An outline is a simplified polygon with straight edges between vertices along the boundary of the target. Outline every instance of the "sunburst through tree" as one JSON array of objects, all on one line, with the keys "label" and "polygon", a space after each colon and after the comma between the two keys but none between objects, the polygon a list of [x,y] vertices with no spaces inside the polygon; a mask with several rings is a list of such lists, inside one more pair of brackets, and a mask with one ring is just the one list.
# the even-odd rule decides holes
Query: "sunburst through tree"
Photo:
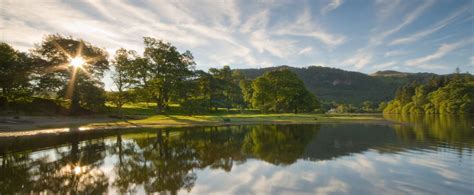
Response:
[{"label": "sunburst through tree", "polygon": [[74,114],[84,109],[91,110],[97,109],[98,105],[102,105],[105,100],[105,96],[102,87],[101,79],[104,73],[108,68],[107,54],[104,49],[92,45],[79,39],[75,39],[71,37],[64,37],[60,35],[48,35],[41,44],[37,46],[33,53],[43,60],[43,64],[45,71],[40,72],[38,81],[44,88],[44,90],[53,91],[58,98],[63,98],[70,101],[70,112]]}]

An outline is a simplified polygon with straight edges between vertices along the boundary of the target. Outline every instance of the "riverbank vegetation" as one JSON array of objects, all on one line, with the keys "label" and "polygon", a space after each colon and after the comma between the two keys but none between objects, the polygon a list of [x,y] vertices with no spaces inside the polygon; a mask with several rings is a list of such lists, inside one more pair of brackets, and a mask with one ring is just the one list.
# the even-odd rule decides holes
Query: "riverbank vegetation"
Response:
[{"label": "riverbank vegetation", "polygon": [[474,76],[467,74],[461,75],[459,73],[453,77],[449,77],[434,79],[427,84],[422,84],[414,83],[401,87],[397,92],[395,99],[389,102],[387,106],[383,111],[385,113],[419,114],[425,113],[428,114],[449,114],[474,113]]}]

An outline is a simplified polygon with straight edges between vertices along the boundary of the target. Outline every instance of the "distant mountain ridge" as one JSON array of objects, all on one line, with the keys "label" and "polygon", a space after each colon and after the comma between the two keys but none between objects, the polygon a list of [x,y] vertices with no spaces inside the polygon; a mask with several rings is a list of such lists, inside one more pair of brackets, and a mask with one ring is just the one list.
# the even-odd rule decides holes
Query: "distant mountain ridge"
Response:
[{"label": "distant mountain ridge", "polygon": [[300,68],[285,65],[281,66],[255,69],[236,69],[249,79],[253,79],[269,71],[285,68],[289,69],[296,73],[300,79],[304,82],[309,91],[313,92],[320,99],[327,102],[334,101],[342,103],[349,103],[359,105],[364,101],[378,102],[391,100],[395,95],[397,88],[408,83],[415,81],[422,83],[426,83],[429,79],[440,75],[429,73],[407,73],[390,70],[384,71],[379,71],[373,74],[369,75],[363,73],[351,71],[346,71],[341,69],[317,66],[312,66]]}]

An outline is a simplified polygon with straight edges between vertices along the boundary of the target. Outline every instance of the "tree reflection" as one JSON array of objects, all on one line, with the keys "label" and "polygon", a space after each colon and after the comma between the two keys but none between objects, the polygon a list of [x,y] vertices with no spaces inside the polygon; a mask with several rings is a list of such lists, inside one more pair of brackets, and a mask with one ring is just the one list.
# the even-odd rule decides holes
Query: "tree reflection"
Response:
[{"label": "tree reflection", "polygon": [[395,129],[398,136],[406,140],[431,141],[446,142],[455,145],[463,147],[467,143],[472,149],[474,138],[474,120],[473,116],[465,115],[421,115],[409,114],[407,115],[384,115],[385,118],[389,120],[401,123],[401,125],[395,125]]},{"label": "tree reflection", "polygon": [[59,193],[61,194],[74,192],[79,193],[92,194],[103,193],[107,191],[108,183],[108,179],[105,175],[98,167],[103,163],[105,147],[103,141],[97,140],[88,142],[80,146],[77,139],[71,139],[69,148],[57,147],[54,151],[54,155],[47,155],[35,154],[39,156],[35,159],[31,158],[32,153],[30,153],[28,158],[18,158],[15,154],[7,155],[6,162],[2,167],[2,179],[5,179],[12,184],[2,183],[2,186],[8,186],[2,194],[19,193],[17,192],[28,193],[32,192],[35,193],[42,192]]},{"label": "tree reflection", "polygon": [[[252,158],[265,161],[275,165],[290,165],[300,159],[315,161],[332,159],[373,149],[382,152],[396,152],[415,146],[413,142],[429,143],[433,140],[437,141],[470,143],[467,148],[472,148],[473,139],[472,120],[460,120],[443,117],[437,118],[397,116],[388,119],[400,122],[416,121],[411,125],[397,125],[394,130],[391,126],[342,124],[336,125],[266,125],[211,127],[198,127],[179,129],[160,129],[148,130],[141,133],[125,133],[116,130],[110,138],[88,139],[81,141],[77,136],[57,137],[64,140],[60,143],[68,142],[66,146],[62,145],[38,152],[31,151],[12,153],[4,152],[1,158],[0,194],[49,192],[63,194],[71,193],[98,194],[107,192],[109,187],[122,194],[139,192],[176,194],[181,190],[191,191],[197,179],[197,171],[205,169],[217,169],[230,172],[235,165],[241,164]],[[103,164],[113,166],[113,173],[103,172]],[[45,143],[38,143],[42,148]],[[103,162],[107,156],[109,161]]]},{"label": "tree reflection", "polygon": [[299,158],[303,155],[307,145],[313,138],[316,133],[318,132],[319,126],[311,125],[296,125],[290,126],[273,125],[269,126],[254,126],[245,137],[242,149],[244,153],[277,165],[286,165],[294,163]]}]

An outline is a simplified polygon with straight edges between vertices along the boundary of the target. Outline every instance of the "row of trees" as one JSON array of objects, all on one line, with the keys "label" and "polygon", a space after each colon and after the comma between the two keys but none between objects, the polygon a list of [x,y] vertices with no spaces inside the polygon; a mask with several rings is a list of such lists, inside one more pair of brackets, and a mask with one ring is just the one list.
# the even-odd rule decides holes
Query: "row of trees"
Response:
[{"label": "row of trees", "polygon": [[433,78],[426,84],[413,83],[409,85],[406,85],[398,89],[394,100],[390,101],[383,112],[388,113],[417,114],[423,113],[434,114],[457,113],[474,113],[474,77],[469,74],[460,74],[459,72],[451,76],[448,76]]},{"label": "row of trees", "polygon": [[[177,103],[184,110],[191,114],[224,108],[228,110],[233,108],[242,109],[253,107],[265,112],[287,112],[312,111],[319,105],[316,97],[307,90],[301,80],[292,71],[285,69],[272,71],[252,81],[244,77],[240,72],[231,70],[227,65],[220,69],[212,68],[207,72],[195,69],[194,58],[190,51],[180,52],[175,46],[161,40],[149,37],[144,37],[144,52],[140,56],[136,51],[124,49],[117,50],[111,61],[106,51],[82,40],[55,34],[46,36],[42,43],[37,45],[29,53],[19,52],[6,43],[0,43],[0,55],[1,59],[0,76],[0,87],[2,91],[0,102],[0,106],[6,107],[19,102],[37,101],[39,97],[58,101],[69,102],[70,108],[70,113],[81,113],[85,111],[97,111],[103,108],[107,99],[120,109],[125,103],[133,101],[156,102],[156,111],[160,113],[169,110],[170,103]],[[116,89],[112,92],[105,92],[101,79],[106,71],[113,70],[112,79]]]},{"label": "row of trees", "polygon": [[269,72],[253,80],[248,80],[238,71],[232,71],[228,65],[220,69],[212,68],[207,72],[199,70],[194,70],[194,61],[190,52],[178,53],[175,47],[161,41],[150,38],[145,38],[145,52],[143,57],[137,55],[136,52],[123,49],[118,50],[114,58],[115,74],[113,78],[118,91],[110,94],[115,105],[119,108],[127,102],[138,98],[147,101],[155,101],[157,105],[157,111],[161,112],[168,109],[170,102],[177,102],[186,111],[191,114],[224,108],[228,110],[233,108],[242,109],[253,107],[265,112],[296,112],[300,111],[311,112],[319,105],[315,96],[306,89],[303,82],[298,78],[296,74],[287,69],[281,69]]}]

